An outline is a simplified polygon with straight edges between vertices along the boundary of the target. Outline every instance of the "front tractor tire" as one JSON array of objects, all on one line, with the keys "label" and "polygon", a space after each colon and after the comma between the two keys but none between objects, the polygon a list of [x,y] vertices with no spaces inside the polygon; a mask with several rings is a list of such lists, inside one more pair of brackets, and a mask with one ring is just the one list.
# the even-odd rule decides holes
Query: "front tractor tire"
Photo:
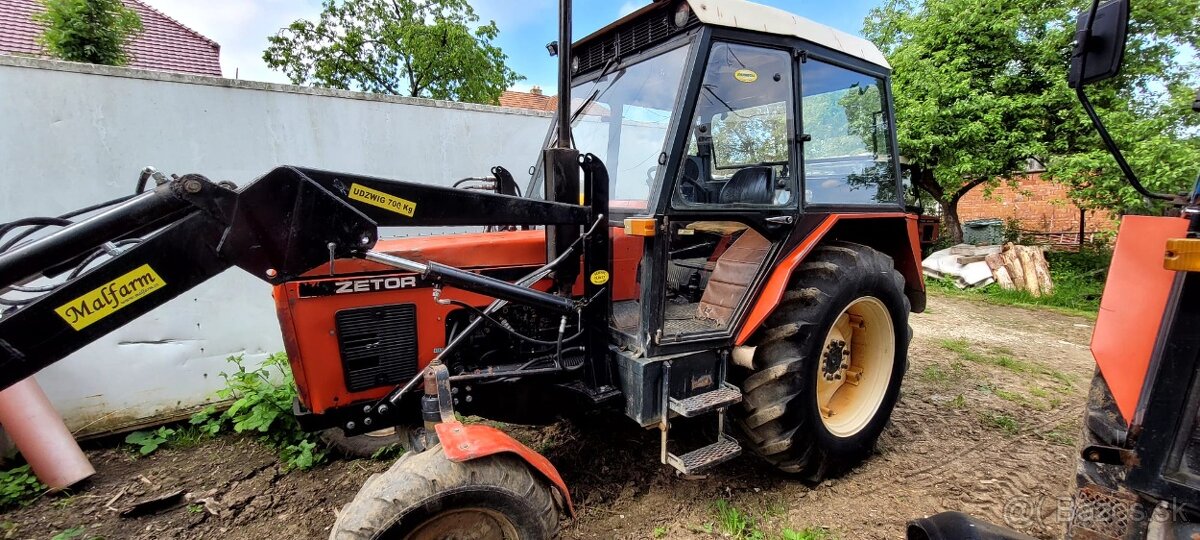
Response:
[{"label": "front tractor tire", "polygon": [[752,338],[756,347],[750,369],[735,370],[734,377],[740,376],[744,399],[734,414],[752,451],[784,471],[815,481],[840,473],[868,458],[886,425],[897,399],[907,364],[907,350],[911,333],[908,326],[910,303],[904,293],[904,279],[895,269],[891,258],[865,245],[834,241],[817,247],[796,271],[779,306]]},{"label": "front tractor tire", "polygon": [[387,471],[370,477],[352,501],[340,510],[330,535],[330,540],[361,540],[394,539],[414,540],[457,539],[532,540],[556,537],[559,515],[550,486],[517,457],[507,454],[498,454],[460,463],[447,460],[440,444],[422,452],[405,454]]}]

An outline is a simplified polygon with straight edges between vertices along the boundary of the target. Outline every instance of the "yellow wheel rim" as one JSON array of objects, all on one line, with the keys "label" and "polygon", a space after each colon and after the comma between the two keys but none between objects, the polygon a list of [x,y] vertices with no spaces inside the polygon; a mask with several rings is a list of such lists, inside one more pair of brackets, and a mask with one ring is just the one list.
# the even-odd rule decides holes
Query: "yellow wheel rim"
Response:
[{"label": "yellow wheel rim", "polygon": [[464,508],[449,510],[436,514],[419,525],[410,533],[405,536],[405,540],[473,540],[477,539],[498,540],[519,540],[517,529],[507,517],[493,510],[481,508]]},{"label": "yellow wheel rim", "polygon": [[827,335],[821,351],[817,369],[817,403],[823,423],[828,431],[837,437],[849,437],[863,430],[873,419],[882,403],[890,382],[895,358],[895,337],[892,319],[885,305],[876,297],[866,296],[852,301],[841,313]]}]

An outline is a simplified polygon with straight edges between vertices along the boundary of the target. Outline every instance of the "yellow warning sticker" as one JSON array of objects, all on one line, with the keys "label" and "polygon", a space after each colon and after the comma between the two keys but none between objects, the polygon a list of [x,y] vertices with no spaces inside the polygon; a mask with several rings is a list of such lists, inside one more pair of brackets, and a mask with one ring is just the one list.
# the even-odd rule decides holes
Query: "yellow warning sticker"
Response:
[{"label": "yellow warning sticker", "polygon": [[370,188],[355,183],[350,185],[349,197],[350,199],[368,204],[409,217],[413,217],[416,207],[416,203]]},{"label": "yellow warning sticker", "polygon": [[165,286],[165,282],[147,263],[57,308],[55,312],[77,331],[81,330]]},{"label": "yellow warning sticker", "polygon": [[740,69],[734,72],[734,78],[738,81],[744,83],[753,83],[757,81],[758,75],[755,71],[748,69]]},{"label": "yellow warning sticker", "polygon": [[593,272],[590,276],[590,281],[593,285],[597,285],[597,286],[606,284],[610,280],[610,275],[608,271],[602,270],[598,270]]}]

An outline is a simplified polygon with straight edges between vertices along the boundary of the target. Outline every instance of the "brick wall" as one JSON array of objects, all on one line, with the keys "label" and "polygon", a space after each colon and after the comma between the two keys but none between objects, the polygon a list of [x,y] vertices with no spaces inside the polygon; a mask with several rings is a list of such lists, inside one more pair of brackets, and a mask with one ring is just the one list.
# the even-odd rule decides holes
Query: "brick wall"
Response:
[{"label": "brick wall", "polygon": [[[976,187],[961,199],[958,206],[959,216],[963,222],[979,219],[995,218],[1005,220],[1016,218],[1020,223],[1022,231],[1072,238],[1077,238],[1079,227],[1079,208],[1070,201],[1067,188],[1060,184],[1043,179],[1040,172],[1034,172],[1019,181],[1015,188],[1005,182],[997,186],[987,196],[984,186]],[[1087,211],[1085,230],[1090,233],[1116,230],[1118,222],[1108,211]]]}]

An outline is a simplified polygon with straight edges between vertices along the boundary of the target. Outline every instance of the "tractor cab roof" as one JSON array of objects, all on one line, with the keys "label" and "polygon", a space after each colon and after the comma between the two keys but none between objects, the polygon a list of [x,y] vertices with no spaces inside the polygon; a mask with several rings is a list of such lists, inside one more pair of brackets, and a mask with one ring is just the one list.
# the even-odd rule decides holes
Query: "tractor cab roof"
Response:
[{"label": "tractor cab roof", "polygon": [[[726,27],[777,35],[793,36],[885,68],[891,68],[881,50],[870,41],[776,8],[742,0],[685,0],[671,5],[672,11],[679,9],[680,4],[687,4],[695,18],[702,24]],[[574,47],[582,47],[592,42],[603,38],[614,30],[654,10],[661,10],[667,1],[657,0],[578,41]]]}]

